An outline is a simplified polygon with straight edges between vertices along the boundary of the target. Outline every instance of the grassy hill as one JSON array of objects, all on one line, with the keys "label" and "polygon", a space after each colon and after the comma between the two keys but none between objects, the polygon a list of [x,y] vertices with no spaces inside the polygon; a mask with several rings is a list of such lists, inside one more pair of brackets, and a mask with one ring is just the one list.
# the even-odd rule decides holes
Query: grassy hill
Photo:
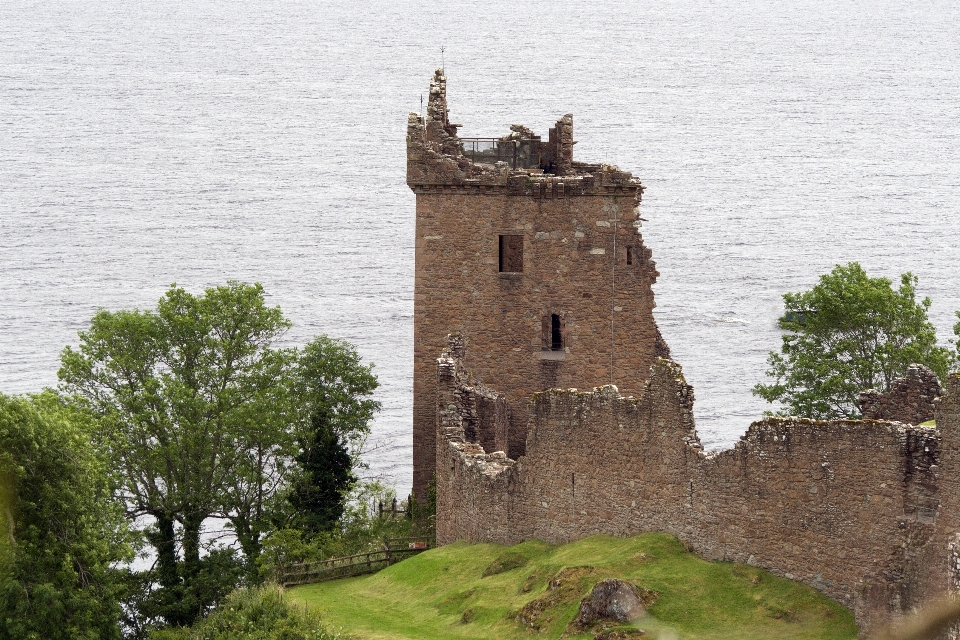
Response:
[{"label": "grassy hill", "polygon": [[574,618],[581,598],[600,580],[614,576],[655,592],[655,602],[647,608],[649,615],[632,626],[616,626],[606,630],[605,638],[720,639],[780,639],[853,640],[858,633],[851,612],[809,588],[745,565],[707,562],[687,552],[678,540],[663,534],[646,534],[627,539],[597,536],[557,547],[533,540],[516,546],[454,544],[426,552],[373,575],[300,587],[288,591],[287,598],[318,610],[329,625],[359,639],[496,638],[594,638],[603,628],[577,635],[566,625]]}]

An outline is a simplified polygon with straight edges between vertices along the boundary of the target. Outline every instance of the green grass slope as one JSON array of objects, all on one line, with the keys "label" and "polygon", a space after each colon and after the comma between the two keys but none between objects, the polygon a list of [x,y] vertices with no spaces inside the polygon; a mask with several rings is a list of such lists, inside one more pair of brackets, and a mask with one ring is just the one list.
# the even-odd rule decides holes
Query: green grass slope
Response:
[{"label": "green grass slope", "polygon": [[509,548],[491,544],[468,545],[459,543],[426,552],[373,575],[300,587],[290,590],[287,597],[316,609],[332,628],[342,627],[346,633],[358,639],[549,638],[592,638],[605,631],[601,626],[579,634],[567,624],[574,618],[581,598],[601,579],[616,577],[657,593],[655,602],[648,608],[648,615],[631,626],[614,626],[606,630],[606,638],[719,639],[855,639],[858,632],[851,612],[810,588],[745,565],[706,562],[687,552],[678,540],[663,534],[647,534],[625,539],[597,536],[557,547],[533,540]]}]

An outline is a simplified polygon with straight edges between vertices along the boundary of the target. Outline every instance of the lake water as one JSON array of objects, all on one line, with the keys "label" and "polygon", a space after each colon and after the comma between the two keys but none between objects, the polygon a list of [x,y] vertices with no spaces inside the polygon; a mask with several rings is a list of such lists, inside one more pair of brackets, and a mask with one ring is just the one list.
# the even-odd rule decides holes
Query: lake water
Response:
[{"label": "lake water", "polygon": [[99,309],[150,308],[172,282],[194,291],[232,279],[259,281],[295,324],[284,342],[298,345],[320,332],[351,341],[379,373],[384,410],[376,422],[371,468],[405,493],[410,484],[414,197],[404,183],[406,113],[418,110],[434,67],[446,64],[452,118],[467,136],[502,136],[514,122],[543,133],[563,113],[574,112],[577,159],[615,163],[644,179],[643,233],[662,274],[655,288],[659,326],[695,391],[698,428],[707,448],[729,447],[767,406],[749,393],[763,375],[767,351],[778,348],[781,293],[808,288],[837,262],[860,261],[872,276],[916,272],[942,341],[949,339],[960,297],[960,4],[955,2],[671,1],[657,2],[365,2],[5,0],[0,4],[0,391],[19,394],[55,384],[59,352]]}]

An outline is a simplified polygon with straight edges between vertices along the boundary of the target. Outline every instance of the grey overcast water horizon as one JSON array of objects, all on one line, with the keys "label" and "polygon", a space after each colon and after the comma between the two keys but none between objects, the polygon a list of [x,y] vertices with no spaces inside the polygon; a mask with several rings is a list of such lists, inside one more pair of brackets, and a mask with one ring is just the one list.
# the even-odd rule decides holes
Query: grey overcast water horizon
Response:
[{"label": "grey overcast water horizon", "polygon": [[414,196],[404,183],[406,113],[418,110],[434,68],[445,64],[452,118],[465,136],[500,136],[515,122],[543,134],[563,113],[574,113],[577,160],[614,163],[644,180],[643,235],[661,274],[655,288],[658,325],[696,393],[695,417],[707,449],[729,448],[768,406],[749,392],[763,377],[767,352],[778,347],[782,293],[808,288],[835,264],[858,260],[873,276],[919,275],[919,295],[932,297],[931,317],[946,344],[960,304],[960,4],[954,2],[670,1],[657,3],[421,2],[134,2],[4,0],[0,13],[0,392],[27,393],[56,384],[59,351],[76,340],[97,309],[151,308],[172,282],[196,292],[232,279],[260,283],[294,324],[282,343],[301,345],[319,332],[349,341],[377,368],[383,410],[375,423],[370,468],[405,495],[411,482],[411,434]]}]

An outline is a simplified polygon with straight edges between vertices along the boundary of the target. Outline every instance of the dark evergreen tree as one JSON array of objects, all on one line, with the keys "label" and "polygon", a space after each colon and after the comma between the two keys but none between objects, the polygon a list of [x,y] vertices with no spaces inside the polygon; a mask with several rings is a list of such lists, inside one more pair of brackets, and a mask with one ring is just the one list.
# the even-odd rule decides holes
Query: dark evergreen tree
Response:
[{"label": "dark evergreen tree", "polygon": [[380,408],[380,403],[371,397],[379,385],[370,365],[363,365],[359,355],[349,343],[319,335],[304,347],[299,357],[293,395],[299,404],[299,414],[310,418],[300,426],[300,450],[295,459],[296,477],[289,487],[288,502],[296,512],[287,523],[309,534],[332,530],[343,514],[348,492],[357,480],[351,471],[354,466],[362,466],[360,458],[373,416]]},{"label": "dark evergreen tree", "polygon": [[346,444],[333,427],[326,411],[320,410],[312,414],[311,429],[302,445],[302,449],[295,459],[301,471],[291,487],[289,502],[296,512],[295,521],[297,528],[312,534],[331,531],[343,514],[347,493],[357,480],[352,471],[352,460]]}]

